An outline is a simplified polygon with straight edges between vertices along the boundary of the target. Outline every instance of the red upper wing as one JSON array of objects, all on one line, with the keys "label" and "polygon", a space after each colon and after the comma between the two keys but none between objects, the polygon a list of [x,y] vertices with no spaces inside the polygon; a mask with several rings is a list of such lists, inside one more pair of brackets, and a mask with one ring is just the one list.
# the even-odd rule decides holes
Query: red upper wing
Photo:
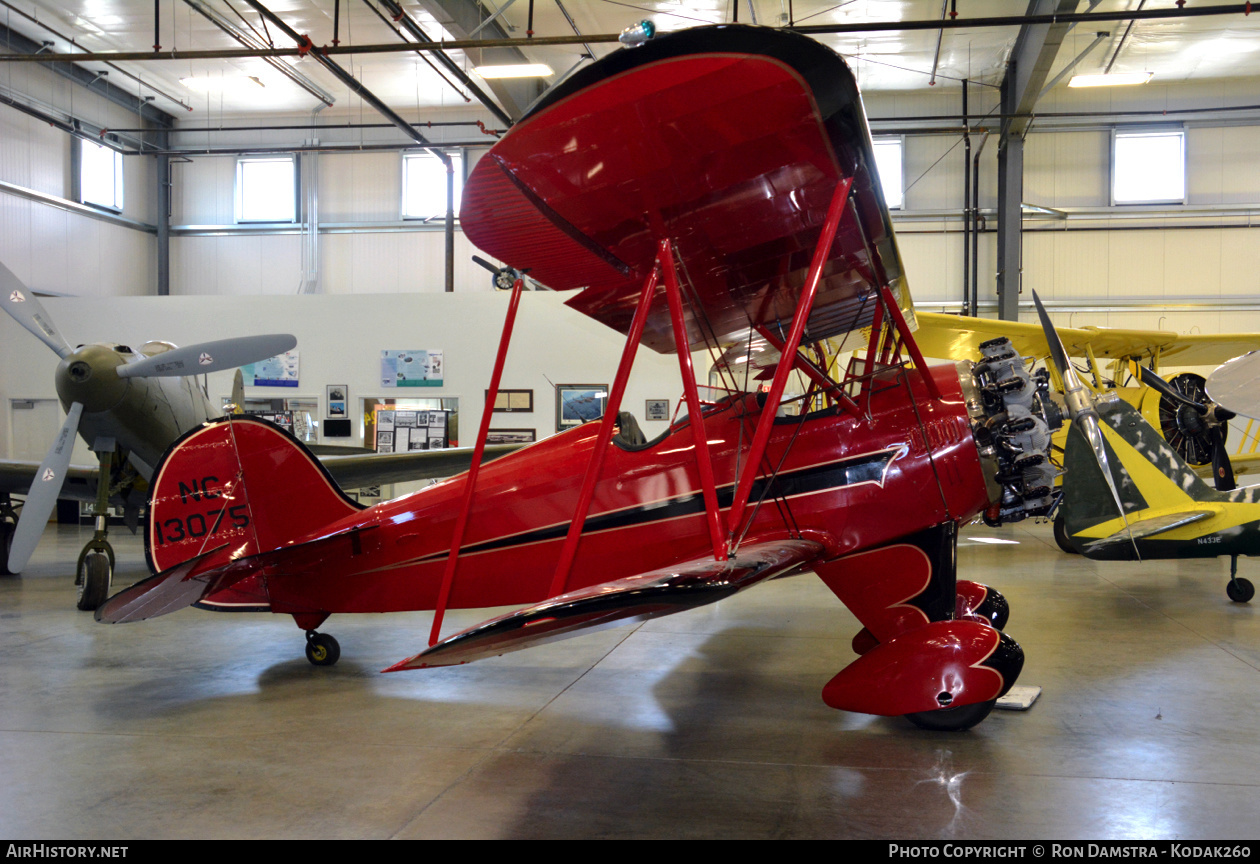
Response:
[{"label": "red upper wing", "polygon": [[[475,245],[556,290],[586,288],[569,305],[623,332],[627,332],[640,289],[654,262],[657,239],[670,238],[677,249],[686,300],[690,345],[703,347],[705,331],[720,343],[757,325],[791,318],[832,195],[840,179],[854,177],[853,198],[829,255],[806,339],[827,338],[870,325],[874,289],[890,283],[909,307],[890,221],[877,181],[869,134],[851,73],[838,55],[811,39],[764,28],[729,26],[682,31],[611,55],[558,86],[477,164],[465,189],[460,219]],[[660,352],[675,350],[664,298],[657,298],[643,341]]]}]

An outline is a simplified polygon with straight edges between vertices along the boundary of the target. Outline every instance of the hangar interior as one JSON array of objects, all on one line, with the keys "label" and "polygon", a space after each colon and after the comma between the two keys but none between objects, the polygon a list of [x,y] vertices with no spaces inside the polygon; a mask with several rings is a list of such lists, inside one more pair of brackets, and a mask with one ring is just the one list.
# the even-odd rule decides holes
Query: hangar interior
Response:
[{"label": "hangar interior", "polygon": [[[313,400],[322,419],[329,385],[345,385],[353,421],[367,401],[395,396],[378,384],[382,349],[441,349],[448,375],[416,396],[458,400],[462,445],[475,437],[507,302],[446,206],[442,151],[463,178],[548,86],[618,49],[616,34],[646,18],[662,32],[728,21],[809,29],[853,67],[875,140],[899,149],[902,202],[891,215],[917,309],[1035,321],[1034,290],[1057,323],[1209,334],[1260,331],[1260,174],[1256,93],[1260,19],[1234,7],[1129,0],[651,3],[461,0],[248,0],[0,0],[0,259],[38,298],[69,341],[185,344],[268,331],[296,334],[302,372],[296,388],[249,387],[248,398]],[[431,613],[333,617],[344,650],[338,666],[316,670],[302,659],[300,632],[283,616],[182,612],[145,624],[107,628],[74,609],[74,560],[91,527],[50,524],[23,575],[0,577],[0,765],[0,826],[6,836],[40,838],[322,837],[1219,838],[1253,836],[1260,760],[1247,729],[1259,705],[1260,626],[1251,607],[1224,598],[1229,559],[1106,563],[1060,554],[1044,522],[962,529],[958,573],[1005,592],[1028,662],[1021,681],[1044,689],[1028,712],[998,712],[971,731],[930,734],[899,720],[832,711],[817,696],[861,626],[816,578],[782,579],[702,609],[456,668],[381,675],[376,671],[422,647]],[[491,425],[554,433],[557,383],[611,384],[624,339],[547,291],[527,291],[502,387],[532,391],[532,410]],[[50,352],[6,315],[0,321],[0,456],[39,462],[62,423]],[[1178,149],[1184,183],[1158,200],[1126,204],[1118,193],[1115,151],[1127,132],[1169,137]],[[678,409],[682,390],[675,358],[642,350],[624,398],[650,439],[669,425],[644,415],[650,400]],[[492,39],[493,49],[250,56],[297,45],[286,28],[323,46]],[[253,167],[279,164],[292,180],[287,192],[262,194],[291,213],[250,218],[241,180]],[[116,588],[147,576],[142,540],[118,527]],[[546,62],[550,78],[484,79],[473,66]],[[1140,86],[1069,87],[1070,76],[1151,72]],[[102,203],[81,169],[101,154],[119,172]],[[229,397],[232,376],[216,372],[206,382],[212,401]],[[20,60],[37,53],[98,55],[78,62]],[[1057,14],[1097,17],[1051,25],[1026,19]],[[472,626],[486,616],[458,609],[450,626]],[[370,444],[359,421],[348,437],[322,443]],[[95,457],[79,438],[72,462],[92,466]],[[106,51],[155,55],[110,61]],[[395,483],[387,497],[428,483]]]}]

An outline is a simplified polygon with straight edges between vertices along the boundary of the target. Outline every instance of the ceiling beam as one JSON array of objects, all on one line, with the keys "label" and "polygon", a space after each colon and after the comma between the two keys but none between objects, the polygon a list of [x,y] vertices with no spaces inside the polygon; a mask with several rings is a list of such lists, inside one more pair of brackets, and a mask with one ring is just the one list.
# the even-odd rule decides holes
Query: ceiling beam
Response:
[{"label": "ceiling beam", "polygon": [[153,106],[150,99],[139,97],[109,82],[102,74],[73,64],[54,61],[61,57],[49,51],[45,45],[38,43],[0,24],[0,41],[13,51],[35,60],[41,60],[41,64],[58,75],[71,81],[96,95],[137,115],[142,119],[164,129],[173,127],[175,120],[173,116]]},{"label": "ceiling beam", "polygon": [[[452,164],[450,157],[430,141],[407,121],[394,111],[346,70],[329,57],[312,50],[309,55],[341,82],[419,145],[426,148],[444,164],[449,170]],[[247,4],[294,42],[310,47],[310,38],[300,35],[278,16],[256,0],[244,0]]]},{"label": "ceiling beam", "polygon": [[[489,94],[485,93],[445,51],[438,51],[434,53],[436,60],[465,87],[501,122],[510,126],[519,114],[513,115],[504,111]],[[431,41],[428,35],[410,15],[394,0],[377,0],[412,38],[418,41]],[[366,4],[375,11],[371,0],[365,0]]]},{"label": "ceiling beam", "polygon": [[[174,51],[116,51],[63,54],[49,59],[55,62],[182,60],[298,56],[316,52],[324,55],[392,53],[407,51],[434,51],[467,50],[513,47],[609,44],[619,42],[619,34],[540,36],[523,39],[460,39],[442,42],[345,45],[297,48],[188,50]],[[1160,8],[1129,11],[964,18],[863,22],[782,28],[806,35],[818,35],[865,32],[890,32],[944,29],[1030,26],[1038,24],[1096,23],[1136,20],[1184,19],[1211,16],[1234,16],[1242,23],[1250,10],[1249,2],[1204,6]],[[0,54],[0,62],[21,62],[33,59],[23,54]]]},{"label": "ceiling beam", "polygon": [[[419,0],[421,6],[427,11],[450,33],[457,39],[467,41],[474,46],[477,40],[470,40],[471,34],[480,27],[479,37],[483,40],[506,40],[519,42],[523,40],[511,40],[501,25],[501,19],[485,23],[482,8],[471,0]],[[520,119],[526,109],[545,89],[540,79],[496,79],[485,82],[508,116],[505,122],[514,122]],[[463,49],[470,61],[477,65],[494,65],[521,64],[531,62],[519,47],[508,46],[491,48],[467,47]]]},{"label": "ceiling beam", "polygon": [[[1021,27],[1008,62],[1001,88],[1001,109],[1004,115],[998,145],[998,210],[996,248],[996,283],[1000,320],[1018,320],[1022,270],[1022,208],[1024,137],[1031,122],[1031,112],[1044,86],[1064,38],[1070,28],[1070,23],[1033,23]],[[1079,0],[1030,0],[1027,10],[1028,17],[1052,18],[1073,13]]]}]

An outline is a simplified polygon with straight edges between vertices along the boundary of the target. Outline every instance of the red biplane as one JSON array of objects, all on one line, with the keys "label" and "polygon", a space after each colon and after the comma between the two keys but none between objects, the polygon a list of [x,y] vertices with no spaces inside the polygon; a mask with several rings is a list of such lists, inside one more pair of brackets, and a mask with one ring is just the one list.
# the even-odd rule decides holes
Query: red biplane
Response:
[{"label": "red biplane", "polygon": [[[210,423],[179,440],[155,473],[145,547],[154,576],[114,596],[96,614],[104,622],[136,621],[191,605],[250,606],[294,616],[316,665],[337,661],[337,642],[316,630],[332,613],[436,610],[428,648],[385,671],[458,664],[614,623],[665,615],[722,599],[763,580],[813,569],[864,625],[852,643],[859,657],[824,686],[823,699],[836,709],[908,717],[925,728],[964,729],[981,720],[1020,674],[1023,652],[1002,630],[1008,609],[997,591],[955,578],[956,526],[981,514],[991,523],[1045,513],[1054,502],[1047,451],[1053,418],[1044,377],[1031,377],[1003,339],[986,345],[984,362],[927,368],[915,344],[913,313],[855,81],[842,59],[820,43],[789,33],[744,25],[682,31],[616,52],[553,88],[475,167],[465,193],[461,221],[474,244],[553,289],[582,289],[569,304],[627,335],[604,417],[403,498],[363,510],[346,498],[298,442],[263,422],[239,417]],[[651,442],[619,404],[639,344],[678,356],[687,413]],[[755,338],[781,352],[768,392],[701,399],[690,354]],[[439,641],[445,609],[506,605],[524,607]],[[509,304],[487,405],[495,399],[521,287],[519,279]],[[779,410],[790,375],[809,382],[797,414]],[[833,358],[856,347],[866,352],[840,369]],[[490,413],[485,411],[476,447],[484,446]]]}]

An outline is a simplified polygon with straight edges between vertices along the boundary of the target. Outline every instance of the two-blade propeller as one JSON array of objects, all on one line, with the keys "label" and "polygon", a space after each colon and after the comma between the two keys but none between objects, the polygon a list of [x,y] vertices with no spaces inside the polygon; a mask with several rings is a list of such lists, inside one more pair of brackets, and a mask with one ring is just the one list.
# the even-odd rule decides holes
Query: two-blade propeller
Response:
[{"label": "two-blade propeller", "polygon": [[[267,359],[292,349],[297,344],[293,335],[277,334],[213,341],[171,350],[145,359],[112,367],[113,378],[138,378],[184,376],[206,374]],[[10,573],[20,573],[27,564],[52,513],[66,475],[85,404],[77,399],[70,401],[65,421],[40,467],[27,495],[10,547],[7,568]],[[63,359],[72,358],[79,353],[66,342],[45,310],[34,296],[8,268],[0,263],[0,299],[7,313]],[[111,478],[102,472],[97,483],[109,483]]]},{"label": "two-blade propeller", "polygon": [[[1092,394],[1083,383],[1068,360],[1066,350],[1055,329],[1038,295],[1034,290],[1033,297],[1054,364],[1064,385],[1064,395],[1073,428],[1080,431],[1090,446],[1112,495],[1117,511],[1128,529],[1128,520],[1111,469],[1101,429],[1099,416],[1095,408]],[[1135,541],[1129,529],[1130,541],[1133,545],[1135,554],[1140,559]]]},{"label": "two-blade propeller", "polygon": [[1230,491],[1236,487],[1233,469],[1226,448],[1227,422],[1237,415],[1214,401],[1197,401],[1179,390],[1148,367],[1138,366],[1141,383],[1154,389],[1168,400],[1168,404],[1176,406],[1172,424],[1176,432],[1188,439],[1199,439],[1206,442],[1210,448],[1215,488],[1220,491]]}]

